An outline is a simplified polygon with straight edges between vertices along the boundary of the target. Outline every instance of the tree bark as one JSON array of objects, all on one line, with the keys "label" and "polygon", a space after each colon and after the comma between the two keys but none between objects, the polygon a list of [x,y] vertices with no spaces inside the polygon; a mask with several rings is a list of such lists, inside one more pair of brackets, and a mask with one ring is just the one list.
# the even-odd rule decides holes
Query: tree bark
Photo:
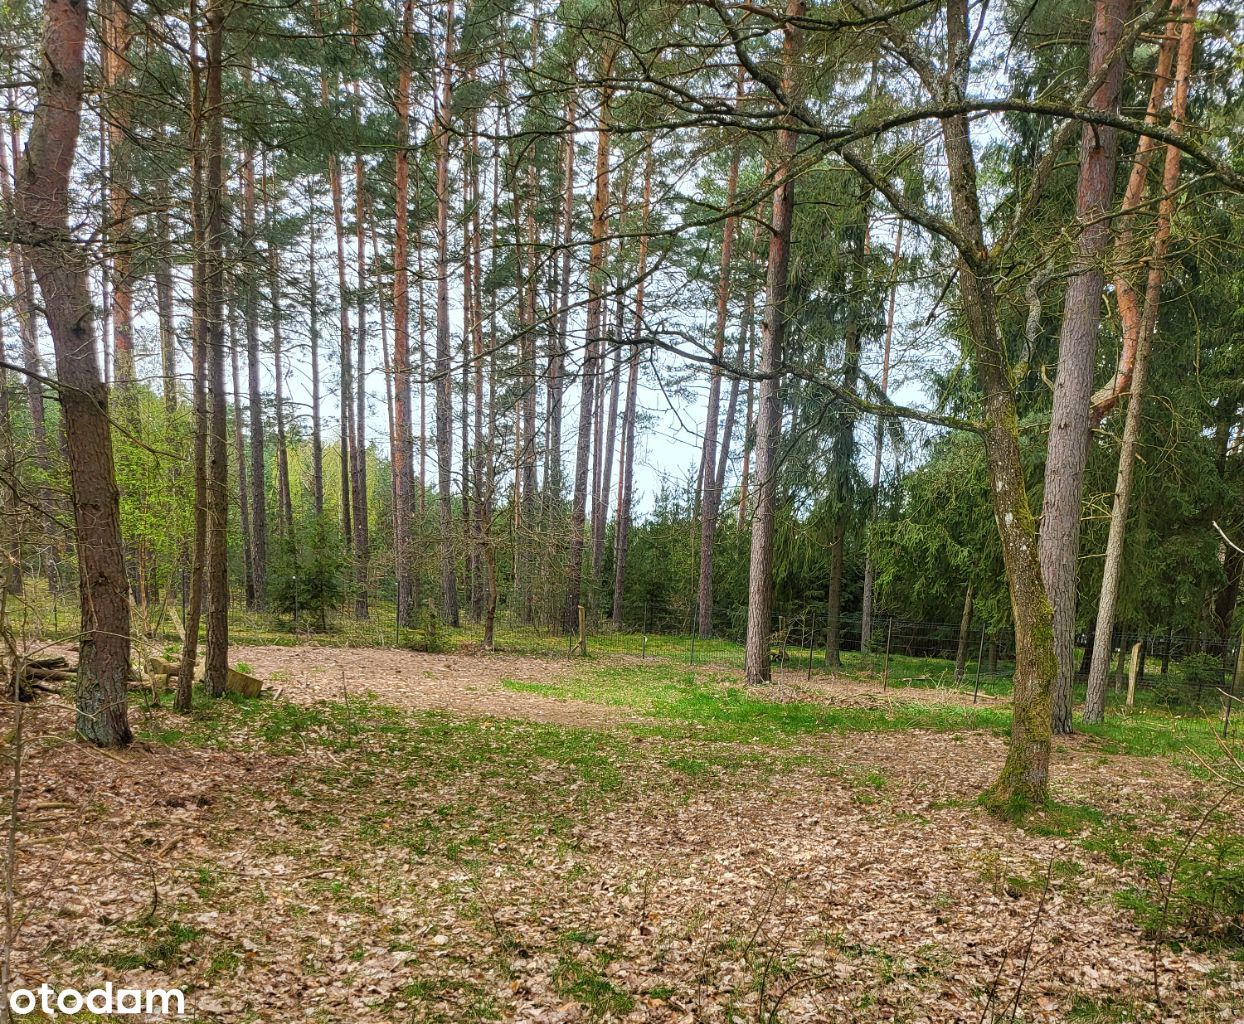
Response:
[{"label": "tree bark", "polygon": [[80,130],[87,14],[84,0],[45,0],[41,68],[34,114],[15,194],[15,215],[30,240],[24,248],[43,296],[45,313],[54,346],[68,456],[79,564],[82,637],[75,694],[77,731],[84,739],[102,746],[124,746],[132,740],[127,711],[127,680],[130,656],[129,598],[119,522],[119,498],[114,471],[107,394],[99,373],[85,253],[69,233],[70,178]]},{"label": "tree bark", "polygon": [[563,193],[561,209],[560,240],[561,249],[557,274],[557,317],[550,335],[552,349],[549,356],[547,398],[548,410],[548,466],[545,492],[550,506],[555,507],[563,498],[562,429],[565,361],[568,344],[568,325],[570,309],[571,259],[574,234],[575,98],[571,92],[566,105],[566,125],[563,135]]},{"label": "tree bark", "polygon": [[[1045,586],[1053,606],[1054,643],[1059,667],[1052,694],[1052,729],[1058,735],[1072,732],[1072,693],[1083,478],[1090,434],[1089,414],[1105,277],[1102,260],[1111,234],[1107,214],[1113,200],[1118,134],[1109,127],[1086,124],[1082,126],[1076,212],[1079,228],[1074,269],[1065,296],[1045,472],[1045,484],[1039,543],[1039,552]],[[1131,0],[1095,0],[1093,24],[1089,42],[1088,78],[1096,79],[1121,40]],[[1118,55],[1088,104],[1092,110],[1117,111],[1122,88],[1123,58]]]},{"label": "tree bark", "polygon": [[[900,262],[905,221],[900,219],[897,227],[883,342],[882,365],[879,383],[880,399],[884,401],[887,394]],[[861,615],[861,651],[868,651],[871,646],[876,569],[870,537],[866,546]],[[885,419],[879,415],[876,419],[874,438],[874,451],[869,502],[869,529],[875,524],[878,510],[885,437]]]},{"label": "tree bark", "polygon": [[[1128,510],[1131,498],[1135,458],[1142,425],[1143,401],[1153,334],[1156,326],[1163,274],[1163,264],[1170,237],[1175,191],[1179,184],[1181,151],[1173,145],[1166,146],[1162,188],[1153,240],[1150,244],[1142,312],[1136,324],[1125,324],[1125,333],[1135,334],[1135,358],[1130,380],[1130,395],[1121,444],[1097,616],[1097,630],[1083,716],[1087,723],[1101,722],[1104,716],[1108,645],[1113,629],[1119,581],[1121,575]],[[1183,130],[1195,45],[1195,21],[1199,0],[1189,0],[1183,5],[1171,109],[1170,130],[1178,135]],[[1124,290],[1131,286],[1120,280]]]},{"label": "tree bark", "polygon": [[[14,284],[14,303],[21,346],[22,366],[26,372],[25,381],[35,459],[35,463],[45,480],[51,478],[53,467],[47,436],[44,387],[41,379],[44,375],[44,365],[39,351],[34,273],[29,259],[17,243],[7,245],[9,262]],[[20,145],[17,133],[17,118],[12,118],[7,143],[0,137],[0,193],[6,206],[14,209],[14,192],[20,161]],[[51,594],[59,593],[60,588],[57,553],[62,541],[59,530],[52,526],[48,533],[47,553],[41,558]],[[44,486],[39,489],[40,504],[50,510],[57,507],[56,497],[51,488]],[[7,146],[12,146],[13,159],[10,170]]]},{"label": "tree bark", "polygon": [[[831,471],[836,508],[831,538],[831,561],[827,603],[826,634],[826,668],[841,667],[841,616],[846,530],[853,499],[853,483],[855,468],[855,411],[848,406],[837,412]],[[855,234],[850,292],[847,298],[847,317],[844,334],[843,389],[846,394],[853,395],[858,387],[861,345],[860,310],[865,262],[869,247],[869,211],[870,195],[866,190],[860,198],[861,219]]]},{"label": "tree bark", "polygon": [[973,588],[970,584],[966,589],[958,636],[955,663],[955,684],[961,683],[965,677],[967,658],[973,611]]},{"label": "tree bark", "polygon": [[[761,379],[755,443],[755,493],[749,573],[745,669],[746,683],[755,685],[770,681],[770,649],[778,446],[780,441],[782,412],[780,372],[786,319],[791,235],[794,207],[794,181],[791,173],[797,140],[795,131],[786,124],[778,131],[778,154],[772,169],[776,186],[773,198],[765,306],[760,363]],[[806,0],[787,0],[783,47],[784,74],[783,85],[789,96],[795,88],[794,70],[802,39],[795,21],[806,14]]]},{"label": "tree bark", "polygon": [[[207,518],[207,453],[208,419],[206,382],[207,368],[208,325],[206,251],[202,245],[194,247],[192,269],[192,404],[194,418],[194,527],[183,639],[174,707],[180,712],[190,712],[192,704],[192,689],[198,654],[198,643],[205,585]],[[205,237],[204,169],[202,80],[197,20],[191,17],[189,28],[189,70],[191,159],[190,210],[195,237]]]},{"label": "tree bark", "polygon": [[403,5],[401,42],[402,57],[396,102],[398,139],[395,155],[395,213],[393,307],[394,427],[395,433],[392,456],[395,481],[395,556],[397,563],[397,616],[399,625],[411,629],[416,623],[418,604],[417,579],[411,545],[411,530],[414,519],[413,496],[414,492],[411,390],[409,273],[410,121],[412,78],[414,1],[406,0]]},{"label": "tree bark", "polygon": [[242,409],[236,323],[234,312],[231,305],[228,312],[228,325],[229,347],[232,375],[233,438],[238,485],[238,507],[244,567],[246,606],[252,609],[256,606],[253,564],[253,540],[249,507],[246,450],[243,434]]},{"label": "tree bark", "polygon": [[160,342],[162,393],[166,417],[171,417],[175,413],[178,401],[177,381],[176,334],[174,319],[174,297],[172,271],[172,246],[167,205],[167,195],[161,195],[161,207],[156,213],[157,249],[154,277]]},{"label": "tree bark", "polygon": [[207,11],[205,116],[206,142],[206,268],[208,351],[208,390],[210,398],[210,433],[208,453],[207,567],[208,605],[204,681],[209,696],[218,697],[224,694],[228,665],[228,565],[227,406],[225,392],[225,357],[224,292],[225,274],[224,233],[224,206],[225,202],[222,75],[224,23],[224,0],[209,0]]},{"label": "tree bark", "polygon": [[[0,524],[4,524],[6,538],[0,559],[3,563],[2,577],[5,591],[11,595],[21,595],[23,590],[23,576],[21,554],[21,533],[19,527],[16,493],[16,480],[17,462],[9,397],[8,369],[0,364]],[[0,354],[5,353],[5,343],[2,324],[0,324]],[[7,292],[0,297],[8,299]]]},{"label": "tree bark", "polygon": [[[355,617],[362,620],[369,618],[369,562],[370,558],[367,465],[366,420],[367,413],[366,398],[367,293],[366,282],[366,192],[362,156],[355,154],[356,309],[355,408],[353,418],[352,457],[352,478],[355,566]],[[359,104],[359,86],[355,82],[356,124]]]},{"label": "tree bark", "polygon": [[[721,496],[717,467],[718,425],[722,375],[720,361],[724,358],[736,219],[731,212],[724,221],[718,274],[713,354],[718,363],[711,370],[702,454],[703,496],[700,513],[700,559],[697,597],[698,633],[701,638],[711,637],[714,604],[713,553]],[[732,210],[735,201],[740,161],[739,149],[735,147],[731,155],[727,176],[725,204],[727,210]],[[740,68],[736,102],[742,98],[742,68]],[[737,376],[734,381],[730,407],[731,415],[738,382]],[[728,449],[728,436],[722,448]]]},{"label": "tree bark", "polygon": [[[1021,462],[1013,377],[997,320],[996,298],[980,209],[975,158],[966,115],[957,114],[941,120],[954,222],[962,240],[957,273],[964,317],[975,354],[976,371],[984,394],[984,437],[988,472],[1010,593],[1016,641],[1011,740],[1002,772],[985,796],[988,804],[1003,814],[1048,800],[1048,777],[1051,740],[1050,697],[1057,666],[1052,637],[1052,611],[1040,571],[1034,518],[1029,504]],[[971,54],[968,0],[949,0],[947,11],[948,54]],[[945,85],[955,100],[967,92],[968,60],[956,56]]]},{"label": "tree bark", "polygon": [[628,358],[627,390],[622,422],[618,501],[615,528],[614,568],[615,572],[612,608],[612,624],[616,631],[623,627],[626,567],[632,511],[634,456],[639,377],[641,366],[641,348],[638,342],[644,331],[644,309],[646,286],[653,163],[653,151],[649,145],[645,162],[641,220],[642,226],[639,244],[633,332],[634,338]]},{"label": "tree bark", "polygon": [[105,232],[111,256],[110,291],[114,354],[114,376],[119,385],[133,385],[135,372],[133,336],[133,250],[131,202],[132,179],[130,171],[128,53],[132,39],[129,7],[114,0],[102,0],[99,11],[101,40],[100,65],[104,101],[100,109],[107,137],[109,224]]},{"label": "tree bark", "polygon": [[437,305],[435,370],[436,374],[435,420],[437,453],[440,554],[441,617],[446,625],[458,627],[459,619],[452,506],[453,412],[449,310],[449,183],[448,176],[453,86],[455,2],[448,0],[445,7],[445,32],[439,101],[435,113],[435,181],[437,216]]},{"label": "tree bark", "polygon": [[266,167],[263,184],[265,217],[268,229],[267,245],[269,297],[271,311],[274,384],[274,413],[277,449],[278,507],[281,536],[288,538],[292,536],[293,524],[292,492],[289,470],[288,447],[284,393],[284,374],[283,301],[281,281],[281,253],[274,237],[272,183]]},{"label": "tree bark", "polygon": [[[610,134],[609,115],[610,91],[607,87],[602,92],[598,124],[588,277],[587,326],[588,335],[581,372],[581,391],[570,529],[570,543],[567,568],[568,583],[563,616],[563,627],[568,633],[577,629],[578,606],[582,597],[584,535],[587,513],[589,463],[591,454],[595,378],[598,372],[603,293],[602,280],[609,187],[609,162]],[[607,50],[602,60],[601,77],[607,80],[612,70],[613,50]]]},{"label": "tree bark", "polygon": [[243,295],[247,353],[251,492],[250,505],[251,532],[250,559],[254,585],[254,605],[259,608],[265,607],[267,552],[266,474],[263,415],[260,370],[259,303],[260,260],[256,240],[255,149],[249,143],[244,150],[241,171],[243,196],[242,211],[242,239]]},{"label": "tree bark", "polygon": [[310,196],[308,280],[308,316],[311,371],[312,433],[312,479],[313,507],[317,518],[324,515],[324,498],[323,440],[321,406],[320,341],[319,319],[317,250],[319,241],[317,212],[313,200]]}]

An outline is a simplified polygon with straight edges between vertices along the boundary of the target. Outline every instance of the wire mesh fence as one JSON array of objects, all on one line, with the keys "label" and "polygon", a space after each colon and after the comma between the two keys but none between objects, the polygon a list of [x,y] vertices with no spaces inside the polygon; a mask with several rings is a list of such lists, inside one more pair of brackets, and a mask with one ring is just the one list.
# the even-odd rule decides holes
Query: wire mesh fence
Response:
[{"label": "wire mesh fence", "polygon": [[[975,691],[1008,686],[1014,670],[1015,646],[1013,630],[973,624],[964,632],[961,623],[927,621],[883,612],[874,616],[866,635],[859,614],[840,615],[835,657],[824,605],[788,606],[770,618],[769,657],[783,672],[836,673],[877,676],[885,684],[954,686]],[[497,611],[497,645],[510,653],[597,657],[618,656],[744,671],[747,608],[715,608],[710,634],[702,637],[695,605],[636,602],[625,605],[619,615],[584,608],[581,629],[565,629],[560,616],[539,620],[504,604]],[[1120,628],[1113,630],[1108,679],[1115,693],[1123,693],[1135,668],[1135,688],[1163,701],[1193,704],[1216,703],[1238,690],[1239,640]],[[1083,633],[1076,638],[1077,681],[1083,687],[1095,637]]]}]

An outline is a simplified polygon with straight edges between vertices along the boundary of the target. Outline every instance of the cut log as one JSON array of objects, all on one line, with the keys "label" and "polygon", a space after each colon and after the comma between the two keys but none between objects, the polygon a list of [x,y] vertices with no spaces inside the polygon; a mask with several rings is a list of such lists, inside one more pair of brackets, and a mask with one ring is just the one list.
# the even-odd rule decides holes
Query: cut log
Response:
[{"label": "cut log", "polygon": [[180,671],[180,662],[171,661],[157,656],[150,656],[147,660],[147,671],[151,674],[157,676],[171,676],[176,677]]},{"label": "cut log", "polygon": [[226,692],[237,694],[249,699],[258,698],[263,685],[261,680],[257,678],[230,668],[227,673]]},{"label": "cut log", "polygon": [[24,664],[27,669],[33,668],[38,669],[70,669],[76,672],[76,666],[71,666],[67,658],[63,656],[48,656],[46,657],[30,658],[25,660]]}]

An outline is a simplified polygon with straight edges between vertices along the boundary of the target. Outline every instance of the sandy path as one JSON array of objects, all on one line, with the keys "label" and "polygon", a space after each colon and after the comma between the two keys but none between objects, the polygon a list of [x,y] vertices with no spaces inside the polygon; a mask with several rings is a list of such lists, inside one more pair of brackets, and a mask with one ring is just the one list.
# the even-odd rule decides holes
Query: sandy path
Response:
[{"label": "sandy path", "polygon": [[487,715],[578,727],[603,728],[633,719],[617,708],[584,702],[558,699],[503,688],[503,680],[540,683],[561,678],[575,671],[572,663],[534,658],[499,655],[430,654],[394,649],[361,648],[241,646],[230,651],[232,664],[242,663],[289,699],[303,704],[321,700],[341,700],[344,691],[354,695],[370,692],[386,704],[418,710],[447,710],[473,715]]}]

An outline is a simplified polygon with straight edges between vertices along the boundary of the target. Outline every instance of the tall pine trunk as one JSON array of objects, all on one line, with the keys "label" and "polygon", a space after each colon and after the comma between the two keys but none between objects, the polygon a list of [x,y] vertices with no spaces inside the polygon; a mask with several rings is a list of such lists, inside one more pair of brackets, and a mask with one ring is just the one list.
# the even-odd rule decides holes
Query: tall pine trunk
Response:
[{"label": "tall pine trunk", "polygon": [[[568,582],[563,615],[563,626],[568,632],[577,629],[577,608],[582,598],[584,537],[587,515],[589,465],[591,456],[595,382],[598,370],[603,297],[603,267],[609,187],[609,153],[610,143],[609,110],[610,94],[607,87],[602,92],[598,125],[588,274],[587,339],[580,377],[581,393],[578,423],[567,571]],[[613,52],[609,49],[602,59],[601,78],[607,80],[612,70]]]},{"label": "tall pine trunk", "polygon": [[394,437],[392,443],[395,503],[394,523],[397,590],[397,618],[400,626],[410,628],[415,625],[418,605],[417,578],[411,541],[411,531],[414,519],[414,490],[411,391],[409,266],[410,120],[412,78],[414,0],[405,0],[403,6],[401,47],[402,57],[395,108],[398,134],[395,155],[395,214],[393,300]]},{"label": "tall pine trunk", "polygon": [[292,493],[289,470],[288,444],[284,392],[285,383],[282,288],[281,279],[281,252],[274,239],[272,179],[265,169],[263,185],[265,218],[268,231],[267,247],[269,295],[273,357],[274,389],[274,413],[276,440],[279,528],[282,537],[292,537],[293,523]]},{"label": "tall pine trunk", "polygon": [[[883,341],[882,364],[879,382],[880,398],[883,402],[887,396],[898,285],[898,275],[901,259],[903,233],[905,221],[899,219],[896,234]],[[861,616],[861,652],[870,650],[873,625],[876,566],[871,535],[866,544]],[[885,444],[885,419],[878,414],[875,425],[873,460],[868,510],[870,532],[876,521],[879,508],[880,486]]]},{"label": "tall pine trunk", "polygon": [[317,250],[319,241],[317,212],[312,198],[309,220],[310,230],[308,268],[308,318],[311,376],[312,431],[311,443],[312,455],[312,492],[314,512],[317,518],[323,516],[325,507],[321,397],[320,342],[318,287],[318,269]]},{"label": "tall pine trunk", "polygon": [[[770,240],[760,367],[761,378],[755,440],[755,491],[748,587],[748,614],[745,655],[745,675],[747,683],[755,685],[770,681],[770,651],[778,445],[780,441],[782,410],[780,374],[786,321],[791,235],[794,207],[794,181],[791,174],[796,144],[796,133],[790,126],[783,126],[777,136],[777,158],[773,164],[774,193],[770,223]],[[806,0],[788,0],[783,45],[784,87],[790,94],[795,88],[794,69],[801,43],[796,21],[806,13]]]},{"label": "tall pine trunk", "polygon": [[455,22],[455,0],[448,0],[445,9],[443,56],[439,97],[435,113],[435,183],[437,230],[436,301],[435,407],[440,545],[441,618],[446,625],[459,626],[459,617],[452,501],[453,405],[449,310],[449,205],[449,157],[453,92],[452,78]]},{"label": "tall pine trunk", "polygon": [[[855,465],[855,410],[848,406],[837,412],[831,466],[832,482],[836,507],[831,537],[830,576],[827,599],[826,638],[826,668],[841,667],[841,616],[846,530],[851,511]],[[860,222],[854,226],[853,263],[844,336],[843,388],[845,394],[854,395],[858,385],[861,349],[860,310],[869,240],[870,221],[869,212],[870,195],[866,190],[860,198]]]},{"label": "tall pine trunk", "polygon": [[206,14],[205,158],[206,162],[206,271],[208,350],[208,391],[210,399],[210,433],[208,451],[207,574],[208,603],[204,679],[207,692],[216,698],[224,694],[228,667],[228,565],[227,406],[225,392],[225,357],[224,288],[225,281],[224,210],[225,205],[222,78],[224,22],[224,0],[210,0]]},{"label": "tall pine trunk", "polygon": [[104,746],[125,746],[131,739],[127,708],[127,682],[130,654],[130,613],[106,391],[98,368],[87,257],[71,236],[69,225],[70,179],[80,131],[87,11],[81,0],[45,0],[40,75],[30,133],[15,192],[15,216],[29,242],[24,248],[43,296],[45,314],[54,346],[69,467],[79,565],[82,635],[75,695],[77,731],[87,741]]},{"label": "tall pine trunk", "polygon": [[[355,154],[356,295],[356,338],[355,383],[351,470],[352,477],[355,565],[355,616],[360,619],[369,618],[369,559],[370,553],[367,481],[366,396],[367,293],[366,282],[366,194],[362,156]],[[358,87],[355,83],[356,111],[358,106]]]},{"label": "tall pine trunk", "polygon": [[263,414],[260,369],[259,286],[261,271],[256,234],[255,153],[253,145],[248,144],[243,153],[242,173],[243,201],[242,206],[243,296],[246,337],[249,419],[251,497],[250,502],[251,530],[250,561],[254,584],[254,605],[260,608],[265,606],[267,551],[266,475]]},{"label": "tall pine trunk", "polygon": [[[205,586],[207,518],[207,453],[208,419],[206,379],[207,369],[208,324],[206,252],[204,246],[195,246],[192,267],[192,403],[194,422],[193,472],[194,476],[194,525],[182,647],[174,706],[178,711],[189,712],[192,704],[192,688],[198,656],[198,644]],[[190,207],[195,237],[203,238],[206,232],[204,195],[205,177],[203,134],[202,78],[197,21],[191,19],[189,30],[189,69],[191,158]]]},{"label": "tall pine trunk", "polygon": [[[736,218],[729,212],[724,223],[718,275],[713,355],[716,361],[711,372],[702,456],[703,495],[700,513],[700,560],[698,590],[698,633],[703,638],[711,637],[714,604],[713,553],[721,496],[717,471],[718,423],[720,410],[722,371],[721,362],[724,358]],[[725,203],[728,211],[734,206],[739,170],[739,152],[737,146],[732,153],[728,172]],[[740,68],[740,95],[742,81]],[[737,376],[734,387],[737,392]]]},{"label": "tall pine trunk", "polygon": [[635,300],[633,338],[627,362],[627,382],[626,399],[623,413],[619,476],[619,491],[615,526],[614,567],[615,571],[612,610],[612,622],[615,629],[621,629],[623,625],[626,569],[632,508],[635,440],[639,377],[641,365],[641,351],[639,340],[644,330],[644,308],[646,284],[653,163],[653,151],[649,144],[645,164]]}]

